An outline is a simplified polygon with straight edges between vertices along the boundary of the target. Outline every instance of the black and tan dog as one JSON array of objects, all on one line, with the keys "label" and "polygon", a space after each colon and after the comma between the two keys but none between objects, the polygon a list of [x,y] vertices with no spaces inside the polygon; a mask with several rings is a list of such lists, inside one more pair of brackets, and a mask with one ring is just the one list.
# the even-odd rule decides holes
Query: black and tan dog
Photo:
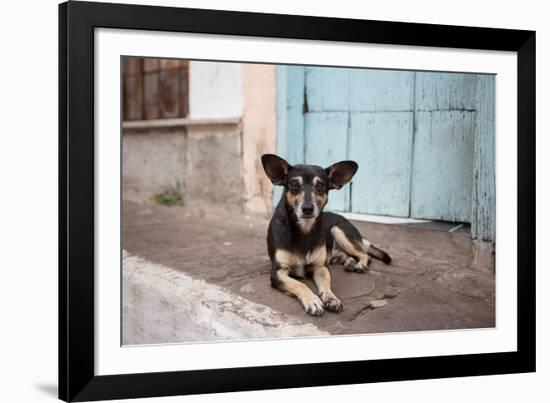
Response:
[{"label": "black and tan dog", "polygon": [[[340,215],[322,211],[328,200],[328,192],[332,189],[339,189],[351,180],[359,166],[353,161],[345,161],[337,163],[325,169],[312,165],[289,165],[287,161],[275,155],[267,154],[262,156],[262,162],[265,172],[274,185],[284,186],[284,192],[275,210],[269,226],[267,239],[268,251],[272,263],[271,286],[297,298],[309,315],[322,315],[324,311],[341,312],[343,308],[341,301],[335,296],[331,288],[331,274],[327,264],[343,264],[346,271],[366,272],[370,255],[388,264],[392,261],[389,255],[362,237],[358,230],[346,219]],[[295,279],[304,278],[310,274],[318,290],[318,295],[314,294],[306,285]]]}]

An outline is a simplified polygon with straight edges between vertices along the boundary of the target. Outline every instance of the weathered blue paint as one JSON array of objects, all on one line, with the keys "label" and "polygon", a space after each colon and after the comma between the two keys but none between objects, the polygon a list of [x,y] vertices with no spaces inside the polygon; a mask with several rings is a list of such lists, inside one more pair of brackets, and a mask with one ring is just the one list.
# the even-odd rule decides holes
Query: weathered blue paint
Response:
[{"label": "weathered blue paint", "polygon": [[349,69],[350,75],[350,110],[353,112],[369,112],[371,111],[384,112],[412,111],[414,107],[414,72],[381,70],[357,69]]},{"label": "weathered blue paint", "polygon": [[287,67],[286,76],[286,89],[287,95],[286,102],[287,140],[286,149],[283,154],[286,159],[292,164],[302,163],[304,158],[304,117],[303,113],[304,103],[305,68],[300,66]]},{"label": "weathered blue paint", "polygon": [[475,120],[475,112],[453,111],[416,112],[416,128],[413,155],[413,160],[411,210],[411,217],[461,222],[469,222],[471,213],[471,199]]},{"label": "weathered blue paint", "polygon": [[306,67],[306,84],[307,108],[309,112],[332,112],[339,111],[348,112],[349,108],[349,81],[350,73],[349,69],[335,68],[330,68]]},{"label": "weathered blue paint", "polygon": [[472,111],[476,109],[477,101],[477,79],[478,75],[472,74],[448,73],[438,73],[416,72],[416,85],[415,108],[417,111],[452,110],[468,110]]},{"label": "weathered blue paint", "polygon": [[413,169],[411,183],[411,217],[461,222],[471,222],[472,210],[471,198],[472,192],[472,178],[474,158],[474,139],[476,135],[475,112],[479,100],[477,80],[479,75],[472,74],[417,72],[415,88],[415,135],[413,155]]},{"label": "weathered blue paint", "polygon": [[477,134],[474,141],[474,154],[472,204],[472,238],[482,241],[494,241],[496,234],[496,193],[495,172],[496,168],[495,147],[495,75],[480,75],[477,82],[478,104],[476,118]]},{"label": "weathered blue paint", "polygon": [[353,113],[351,117],[350,136],[350,159],[359,162],[359,169],[353,180],[351,203],[352,212],[397,216],[405,217],[409,215],[411,155],[413,132],[413,112],[394,112],[384,113],[368,112],[366,113]]},{"label": "weathered blue paint", "polygon": [[331,194],[329,208],[338,211],[348,210],[363,213],[437,219],[461,222],[472,222],[473,236],[485,240],[494,240],[495,204],[495,171],[494,76],[485,75],[375,70],[370,69],[281,66],[278,70],[278,97],[285,101],[278,100],[278,137],[285,137],[285,141],[278,141],[277,151],[292,163],[311,163],[324,166],[342,159],[355,159],[361,168],[349,187]]},{"label": "weathered blue paint", "polygon": [[[347,159],[347,154],[348,118],[349,114],[345,112],[313,112],[305,114],[305,142],[306,146],[305,159],[305,163],[320,166],[325,168],[334,163]],[[349,209],[349,184],[336,191],[332,191],[326,208],[329,210],[340,211],[344,211]]]}]

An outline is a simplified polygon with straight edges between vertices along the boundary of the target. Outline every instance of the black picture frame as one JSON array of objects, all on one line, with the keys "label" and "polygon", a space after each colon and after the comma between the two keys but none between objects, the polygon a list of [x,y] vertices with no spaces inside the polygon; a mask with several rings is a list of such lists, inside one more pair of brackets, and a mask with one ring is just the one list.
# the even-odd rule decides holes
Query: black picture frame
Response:
[{"label": "black picture frame", "polygon": [[[535,370],[535,32],[518,30],[282,15],[149,6],[78,2],[59,4],[59,398],[68,401],[81,401],[284,388],[527,372]],[[350,42],[509,51],[517,52],[518,235],[517,274],[518,283],[517,352],[494,353],[291,365],[96,376],[94,369],[94,29],[99,27],[129,29]]]}]

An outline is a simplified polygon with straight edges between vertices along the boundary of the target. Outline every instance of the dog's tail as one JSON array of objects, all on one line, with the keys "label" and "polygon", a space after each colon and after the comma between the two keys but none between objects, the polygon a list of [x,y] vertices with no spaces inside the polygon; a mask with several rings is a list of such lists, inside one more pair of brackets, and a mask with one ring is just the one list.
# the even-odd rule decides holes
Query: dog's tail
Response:
[{"label": "dog's tail", "polygon": [[390,264],[392,260],[388,253],[373,244],[367,240],[363,238],[362,241],[364,250],[371,256],[382,261],[386,264]]}]

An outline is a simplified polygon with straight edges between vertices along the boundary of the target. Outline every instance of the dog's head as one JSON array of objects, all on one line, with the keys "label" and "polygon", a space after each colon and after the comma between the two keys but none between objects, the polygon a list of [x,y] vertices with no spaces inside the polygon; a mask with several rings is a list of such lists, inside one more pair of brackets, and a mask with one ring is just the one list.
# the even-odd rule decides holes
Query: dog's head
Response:
[{"label": "dog's head", "polygon": [[314,220],[321,212],[327,203],[329,189],[339,189],[351,180],[359,167],[355,161],[341,161],[324,169],[314,165],[291,165],[283,159],[273,154],[264,154],[261,159],[264,169],[273,184],[284,186],[286,204],[292,208],[297,218],[301,220]]}]

